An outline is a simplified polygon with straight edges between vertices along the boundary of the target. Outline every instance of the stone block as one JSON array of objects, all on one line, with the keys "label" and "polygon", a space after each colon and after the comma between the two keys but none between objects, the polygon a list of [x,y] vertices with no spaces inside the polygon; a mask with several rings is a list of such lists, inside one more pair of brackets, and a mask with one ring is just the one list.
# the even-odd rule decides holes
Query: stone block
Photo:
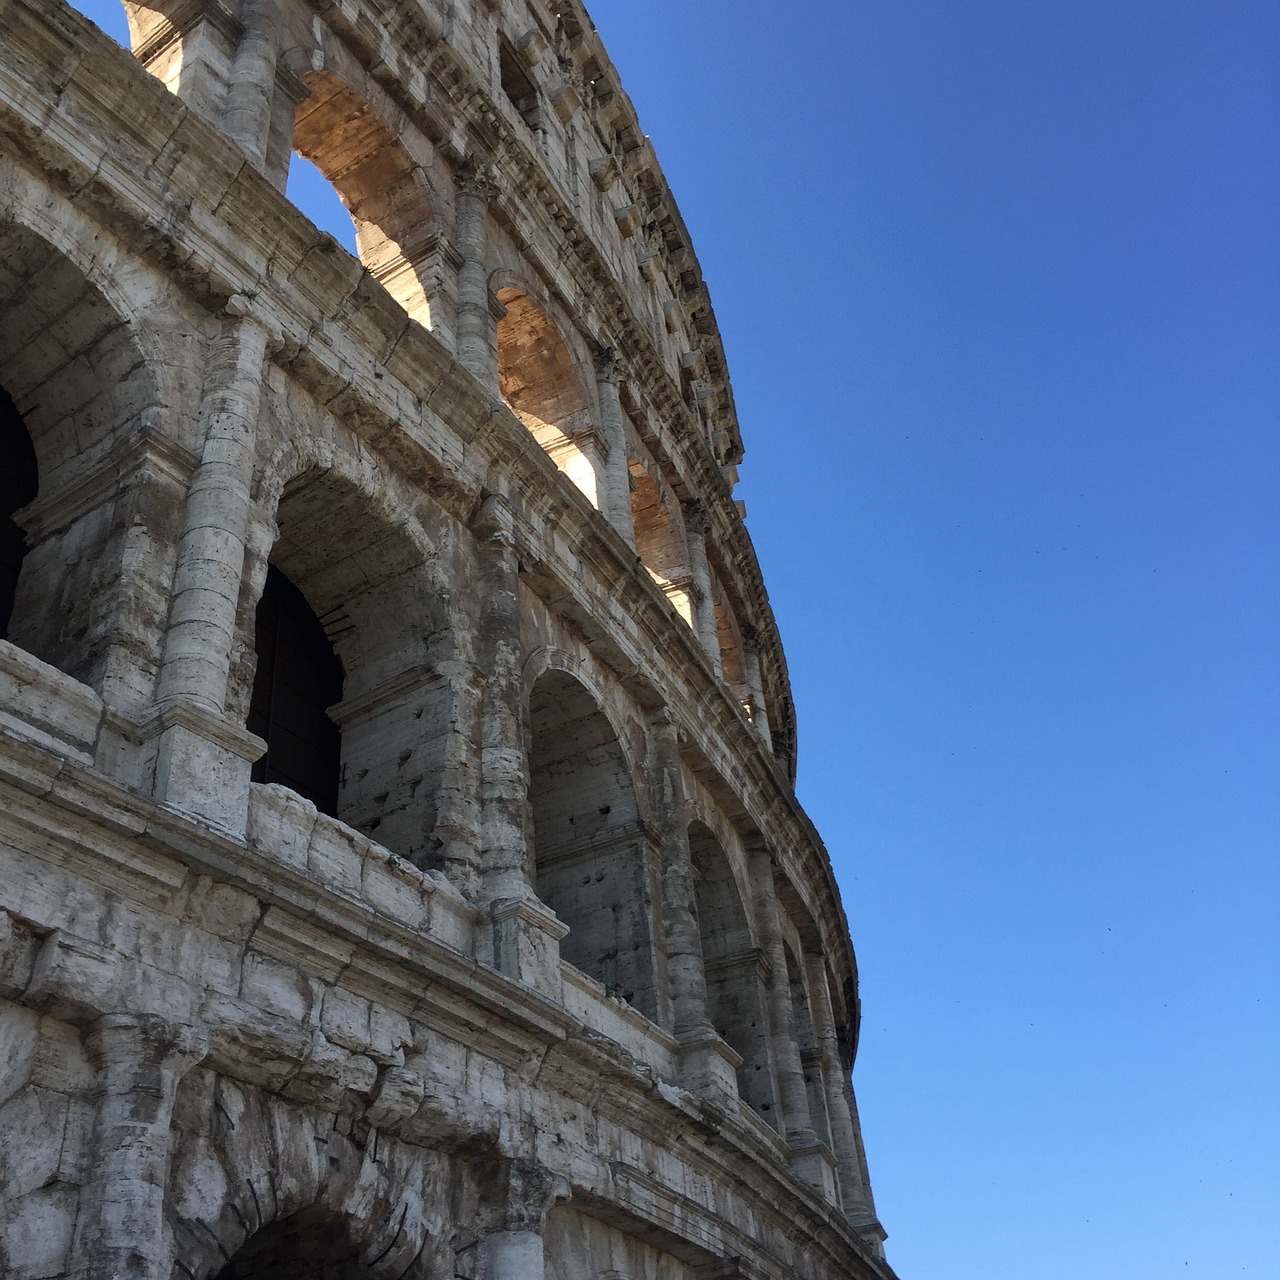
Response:
[{"label": "stone block", "polygon": [[109,947],[77,937],[62,929],[50,934],[42,943],[37,954],[25,996],[26,1002],[63,1020],[84,1023],[119,1007],[122,981],[121,961],[116,951]]},{"label": "stone block", "polygon": [[549,909],[534,898],[500,900],[491,907],[491,928],[493,963],[500,972],[535,989],[548,998],[560,1002],[561,986],[559,943],[569,930]]}]

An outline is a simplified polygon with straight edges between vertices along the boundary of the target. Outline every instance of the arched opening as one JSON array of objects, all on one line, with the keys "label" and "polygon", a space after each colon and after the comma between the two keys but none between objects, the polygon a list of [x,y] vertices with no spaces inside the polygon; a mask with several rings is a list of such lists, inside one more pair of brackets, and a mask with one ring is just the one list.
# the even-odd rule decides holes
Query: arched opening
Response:
[{"label": "arched opening", "polygon": [[713,598],[722,675],[726,683],[742,698],[747,695],[743,649],[735,618],[719,580],[713,578]]},{"label": "arched opening", "polygon": [[101,0],[68,0],[72,8],[76,9],[106,33],[126,48],[132,48],[135,26],[141,20],[145,22],[145,12],[150,7],[133,0]]},{"label": "arched opening", "polygon": [[498,291],[498,299],[506,310],[497,327],[500,394],[556,464],[598,509],[601,503],[603,469],[598,435],[590,421],[585,398],[568,348],[545,312],[524,292],[511,286]]},{"label": "arched opening", "polygon": [[570,929],[560,946],[562,957],[653,1018],[657,1011],[651,925],[658,873],[656,854],[639,815],[631,771],[612,726],[582,684],[564,672],[548,671],[533,686],[529,710],[529,794],[536,893]]},{"label": "arched opening", "polygon": [[[334,469],[300,475],[284,487],[276,514],[277,538],[271,552],[260,603],[253,600],[257,659],[247,724],[261,734],[267,681],[285,716],[268,727],[268,770],[279,756],[272,732],[286,732],[282,748],[292,762],[287,776],[263,778],[284,783],[368,837],[421,866],[434,866],[437,804],[454,693],[437,666],[451,655],[451,630],[434,586],[431,556],[352,483]],[[333,782],[334,737],[340,764]]]},{"label": "arched opening", "polygon": [[[174,536],[172,494],[167,514],[148,506],[143,423],[158,401],[150,366],[138,344],[135,329],[66,255],[37,234],[12,223],[0,226],[0,363],[4,393],[0,416],[3,445],[0,519],[3,523],[5,636],[15,645],[125,705],[149,696],[158,660],[159,623],[153,612],[168,602],[155,545]],[[128,578],[122,570],[126,554],[131,562]]]},{"label": "arched opening", "polygon": [[633,460],[629,465],[631,485],[631,504],[637,554],[653,580],[664,592],[689,626],[694,622],[690,575],[677,529],[663,492],[642,463]]},{"label": "arched opening", "polygon": [[752,938],[748,917],[730,864],[716,836],[703,823],[695,822],[689,828],[689,843],[695,875],[695,893],[708,1002],[708,1014],[716,1031],[743,1059],[738,1075],[740,1097],[772,1122],[776,1120],[773,1086],[768,1053],[768,1032],[763,1013],[761,955]]},{"label": "arched opening", "polygon": [[422,171],[371,105],[330,72],[309,70],[302,78],[311,95],[298,106],[293,139],[293,151],[312,164],[336,191],[355,225],[355,244],[360,261],[414,319],[430,328],[430,303],[423,264],[434,227],[432,206]]},{"label": "arched opening", "polygon": [[305,1210],[270,1224],[250,1237],[215,1275],[214,1280],[373,1280],[374,1272],[361,1261],[361,1249],[352,1242],[351,1233],[340,1219]]},{"label": "arched opening", "polygon": [[336,189],[313,162],[295,152],[290,162],[285,194],[320,230],[328,233],[354,257],[359,257],[359,247],[355,222]]},{"label": "arched opening", "polygon": [[327,712],[341,700],[345,673],[322,624],[296,586],[276,566],[270,566],[256,615],[255,644],[257,663],[247,727],[267,742],[267,752],[253,767],[253,781],[286,785],[311,801],[323,812],[337,816],[342,734]]},{"label": "arched opening", "polygon": [[8,394],[0,386],[0,638],[6,638],[22,563],[27,551],[25,532],[15,519],[16,513],[36,498],[38,487],[38,471],[35,452],[24,422]]}]

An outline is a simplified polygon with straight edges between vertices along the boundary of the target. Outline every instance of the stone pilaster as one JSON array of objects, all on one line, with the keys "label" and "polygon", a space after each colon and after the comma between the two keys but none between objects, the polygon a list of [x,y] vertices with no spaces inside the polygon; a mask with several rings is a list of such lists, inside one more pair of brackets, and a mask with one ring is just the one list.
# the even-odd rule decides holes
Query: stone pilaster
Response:
[{"label": "stone pilaster", "polygon": [[700,502],[689,501],[682,504],[693,589],[694,629],[710,659],[716,675],[721,677],[722,671],[710,568],[706,548],[706,540],[710,527],[710,518]]},{"label": "stone pilaster", "polygon": [[243,314],[230,314],[213,343],[203,391],[203,451],[188,492],[159,688],[160,700],[182,699],[219,713],[224,707],[241,580],[260,398],[268,334],[253,318]]},{"label": "stone pilaster", "polygon": [[664,851],[662,884],[665,934],[671,992],[673,1032],[679,1037],[703,1037],[711,1032],[692,865],[688,834],[688,818],[680,762],[677,725],[669,708],[663,707],[649,716],[656,793],[654,811]]},{"label": "stone pilaster", "polygon": [[877,1216],[870,1181],[857,1106],[851,1079],[842,1073],[841,1089],[850,1119],[856,1152],[856,1160],[866,1216],[854,1225],[858,1233],[872,1253],[883,1258],[883,1242],[888,1236]]},{"label": "stone pilaster", "polygon": [[606,517],[631,548],[635,550],[635,536],[631,503],[627,439],[619,391],[619,374],[616,350],[612,347],[600,345],[595,352],[596,379],[601,418],[601,429],[606,449],[603,491],[600,506]]},{"label": "stone pilaster", "polygon": [[455,250],[460,260],[457,271],[456,352],[458,360],[487,387],[497,394],[498,386],[496,327],[488,288],[487,229],[490,201],[497,195],[497,187],[484,167],[472,162],[454,173],[456,195]]},{"label": "stone pilaster", "polygon": [[807,1095],[795,1032],[787,963],[773,876],[772,859],[767,850],[755,850],[751,856],[750,866],[755,895],[755,914],[758,933],[771,971],[768,989],[771,1044],[778,1079],[784,1136],[792,1147],[811,1148],[816,1142],[809,1111]]},{"label": "stone pilaster", "polygon": [[242,31],[232,64],[222,123],[225,132],[245,153],[251,164],[260,172],[265,172],[276,80],[277,44],[278,31],[281,25],[280,0],[243,0],[240,13]]},{"label": "stone pilaster", "polygon": [[458,352],[458,302],[463,258],[451,240],[442,233],[437,232],[429,237],[415,264],[429,300],[431,331],[446,349],[456,356]]},{"label": "stone pilaster", "polygon": [[432,832],[433,862],[468,900],[475,901],[479,892],[482,869],[480,859],[480,773],[478,751],[484,678],[473,662],[459,659],[438,663],[435,669],[450,690],[453,701],[443,752],[444,758],[436,795],[436,819]]},{"label": "stone pilaster", "polygon": [[571,1190],[566,1180],[534,1160],[519,1159],[506,1162],[496,1173],[498,1203],[494,1229],[481,1240],[479,1252],[484,1280],[542,1280],[546,1273],[543,1239],[547,1215],[558,1200],[567,1198]]},{"label": "stone pilaster", "polygon": [[482,602],[479,641],[479,667],[484,687],[481,706],[481,775],[480,784],[481,906],[490,914],[493,964],[501,972],[559,998],[559,941],[568,930],[536,896],[532,859],[525,824],[529,779],[523,720],[524,691],[522,682],[518,606],[518,568],[510,503],[497,492],[485,499],[473,527],[480,541]]},{"label": "stone pilaster", "polygon": [[722,1040],[711,1023],[688,833],[688,815],[680,764],[678,730],[669,708],[661,708],[649,716],[655,791],[654,813],[663,847],[662,884],[662,917],[671,1008],[671,1027],[679,1045],[682,1085],[725,1106],[737,1098],[736,1068],[739,1058]]},{"label": "stone pilaster", "polygon": [[243,568],[258,415],[268,336],[263,326],[246,314],[244,300],[233,299],[219,335],[214,339],[203,394],[203,447],[188,493],[158,687],[158,714],[145,733],[158,739],[155,778],[156,796],[242,832],[249,781],[246,763],[260,756],[264,744],[223,719]]},{"label": "stone pilaster", "polygon": [[821,957],[806,957],[814,1032],[820,1057],[820,1066],[834,1154],[837,1162],[842,1209],[851,1225],[862,1235],[878,1225],[870,1200],[870,1191],[861,1159],[853,1120],[846,1095],[846,1074],[840,1058],[825,964]]},{"label": "stone pilaster", "polygon": [[155,1015],[113,1014],[102,1017],[89,1033],[86,1046],[100,1073],[100,1097],[92,1180],[83,1187],[69,1275],[77,1280],[169,1280],[171,1263],[163,1205],[170,1151],[170,1125],[177,1086],[184,1073],[207,1053],[207,1035],[202,1027],[170,1023]]}]

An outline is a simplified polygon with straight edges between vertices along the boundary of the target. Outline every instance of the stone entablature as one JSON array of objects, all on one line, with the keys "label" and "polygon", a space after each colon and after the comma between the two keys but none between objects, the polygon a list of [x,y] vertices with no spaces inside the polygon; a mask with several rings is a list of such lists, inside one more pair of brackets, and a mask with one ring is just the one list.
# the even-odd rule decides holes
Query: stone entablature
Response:
[{"label": "stone entablature", "polygon": [[[724,377],[712,320],[694,360],[677,324],[667,356],[635,327],[634,295],[652,281],[617,255],[632,215],[596,224],[552,192],[578,162],[514,142],[503,130],[556,131],[528,91],[556,47],[605,75],[595,34],[509,4],[459,6],[454,26],[414,43],[429,5],[307,7],[289,0],[129,5],[139,54],[181,100],[60,3],[9,0],[0,70],[0,426],[33,447],[39,494],[13,516],[28,542],[0,654],[1,1033],[14,1051],[0,1104],[37,1137],[0,1168],[2,1258],[13,1276],[244,1277],[295,1250],[358,1250],[369,1276],[579,1277],[677,1266],[669,1275],[885,1276],[848,1076],[857,1035],[856,970],[829,862],[790,787],[793,742],[785,669],[755,558],[719,466],[725,455],[678,370]],[[254,726],[270,568],[299,593],[342,672],[342,699],[323,709],[342,744],[332,809],[251,775],[285,738]],[[360,228],[362,267],[280,196],[290,145],[320,155],[342,117],[345,153],[330,165]],[[556,121],[620,109],[617,96],[571,75],[547,100]],[[632,171],[584,163],[594,199]],[[599,1233],[609,1266],[563,1242]],[[650,165],[648,204],[671,197]]]}]

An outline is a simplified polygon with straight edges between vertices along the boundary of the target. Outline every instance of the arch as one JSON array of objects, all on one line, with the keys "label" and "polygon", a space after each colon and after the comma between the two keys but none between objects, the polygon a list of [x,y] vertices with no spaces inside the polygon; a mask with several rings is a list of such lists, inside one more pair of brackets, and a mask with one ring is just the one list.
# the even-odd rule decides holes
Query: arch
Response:
[{"label": "arch", "polygon": [[497,296],[505,311],[497,326],[499,393],[556,464],[598,509],[601,505],[603,493],[603,463],[600,438],[592,425],[582,383],[567,345],[545,310],[522,288],[510,283],[498,289]]},{"label": "arch", "polygon": [[570,929],[561,943],[562,957],[653,1018],[657,1016],[656,979],[652,931],[653,904],[657,901],[658,859],[650,831],[641,820],[633,778],[617,734],[585,684],[566,672],[549,668],[535,680],[529,694],[528,731],[530,844],[534,852],[535,892]]},{"label": "arch", "polygon": [[712,576],[712,591],[722,675],[725,682],[742,698],[748,694],[745,672],[745,660],[742,641],[735,617],[719,578]]},{"label": "arch", "polygon": [[410,317],[431,328],[431,305],[425,261],[435,229],[432,202],[422,169],[405,150],[382,117],[344,81],[328,70],[308,70],[300,77],[311,94],[297,107],[292,144],[295,152],[314,165],[337,192],[355,224],[357,252],[362,263],[406,311]]},{"label": "arch", "polygon": [[305,1210],[270,1224],[250,1237],[216,1274],[215,1280],[300,1280],[304,1277],[316,1277],[320,1280],[373,1280],[373,1272],[363,1261],[361,1248],[354,1241],[350,1223],[337,1215]]},{"label": "arch", "polygon": [[632,514],[637,554],[652,579],[660,587],[689,626],[694,626],[692,586],[686,551],[680,535],[678,522],[672,517],[665,485],[653,477],[642,462],[634,459],[629,462]]},{"label": "arch", "polygon": [[[330,1113],[298,1105],[203,1071],[199,1086],[179,1087],[189,1114],[177,1124],[166,1198],[175,1251],[172,1280],[426,1280],[453,1272],[452,1215],[447,1195],[440,1194],[454,1170],[447,1157],[381,1134],[376,1148],[341,1131]],[[244,1127],[209,1140],[210,1110],[246,1119]],[[320,1158],[299,1145],[302,1141],[320,1148]],[[207,1121],[203,1130],[193,1123],[198,1117]]]},{"label": "arch", "polygon": [[[7,480],[6,515],[17,527],[9,536],[12,552],[20,535],[25,545],[6,624],[10,641],[77,679],[126,701],[126,691],[148,692],[158,661],[153,628],[129,613],[150,605],[153,583],[125,582],[121,567],[132,537],[134,560],[151,562],[139,554],[142,536],[131,531],[136,519],[151,534],[165,529],[164,517],[143,508],[142,486],[133,482],[142,464],[139,446],[153,431],[158,398],[151,365],[127,316],[136,309],[119,298],[103,263],[111,260],[109,250],[81,265],[86,246],[77,244],[73,217],[69,227],[51,227],[49,236],[13,220],[0,220],[0,379],[6,399],[5,467],[24,472]],[[52,208],[34,212],[47,220],[57,216]]]},{"label": "arch", "polygon": [[342,668],[341,702],[326,711],[340,733],[340,762],[334,816],[419,866],[434,866],[436,817],[456,692],[440,670],[452,649],[449,619],[436,586],[436,552],[411,534],[415,524],[401,511],[396,519],[371,494],[343,454],[329,454],[328,465],[313,463],[283,484],[261,482],[260,497],[278,495],[273,535],[248,574],[240,608],[257,622],[259,603],[267,594],[272,570],[288,580],[320,627]]},{"label": "arch", "polygon": [[743,1059],[738,1071],[739,1093],[746,1102],[771,1120],[774,1116],[774,1092],[769,1059],[767,1025],[765,1021],[760,954],[753,937],[746,907],[731,865],[716,835],[697,819],[689,825],[688,837],[695,878],[695,893],[708,1002],[708,1015],[717,1032]]}]

